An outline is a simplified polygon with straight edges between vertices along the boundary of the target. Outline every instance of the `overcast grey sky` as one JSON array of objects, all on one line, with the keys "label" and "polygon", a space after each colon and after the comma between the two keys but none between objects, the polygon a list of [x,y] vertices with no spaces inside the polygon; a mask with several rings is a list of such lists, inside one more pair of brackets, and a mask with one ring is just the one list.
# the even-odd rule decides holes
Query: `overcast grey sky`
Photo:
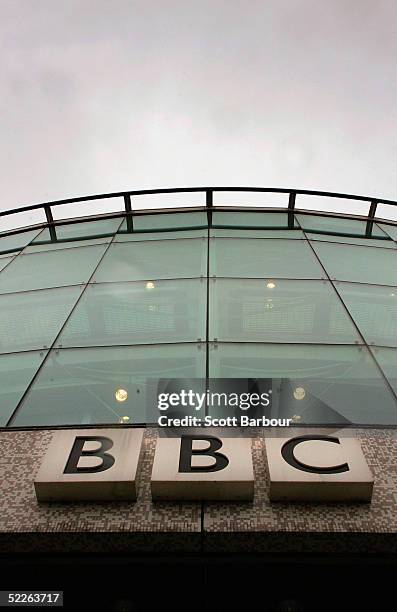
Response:
[{"label": "overcast grey sky", "polygon": [[205,185],[242,185],[291,187],[348,192],[397,199],[396,169],[397,149],[397,3],[393,0],[33,0],[0,0],[1,209],[71,196],[127,189]]}]

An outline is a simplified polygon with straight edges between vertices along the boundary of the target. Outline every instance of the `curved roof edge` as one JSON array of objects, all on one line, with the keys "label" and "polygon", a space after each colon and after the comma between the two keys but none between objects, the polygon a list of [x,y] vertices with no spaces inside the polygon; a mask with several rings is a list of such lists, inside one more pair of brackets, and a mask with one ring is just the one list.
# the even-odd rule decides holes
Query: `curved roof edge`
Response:
[{"label": "curved roof edge", "polygon": [[[366,220],[366,221],[377,220],[397,225],[397,201],[382,198],[333,192],[288,188],[221,186],[223,187],[186,187],[140,190],[130,190],[62,199],[0,211],[0,235],[7,235],[37,227],[46,227],[60,223],[71,223],[88,220],[146,213],[166,213],[199,210],[215,210],[222,209],[247,211],[290,212]],[[284,197],[283,205],[273,206],[265,202],[252,204],[217,204],[214,200],[217,195],[234,194],[245,194],[260,196],[267,194]],[[179,196],[184,194],[196,194],[201,195],[202,202],[178,206],[150,206],[149,196]],[[20,220],[24,214],[28,214],[28,220],[36,222],[23,225],[16,223],[6,228],[6,220],[13,216],[21,215]],[[73,207],[69,205],[77,205],[84,214],[77,216],[68,216]],[[136,197],[143,197],[143,203],[149,203],[148,207],[136,207]],[[65,207],[66,216],[58,217],[59,207]],[[103,204],[112,199],[111,205],[103,210]],[[360,207],[360,211],[348,210],[352,206]],[[100,206],[95,211],[95,204]]]}]

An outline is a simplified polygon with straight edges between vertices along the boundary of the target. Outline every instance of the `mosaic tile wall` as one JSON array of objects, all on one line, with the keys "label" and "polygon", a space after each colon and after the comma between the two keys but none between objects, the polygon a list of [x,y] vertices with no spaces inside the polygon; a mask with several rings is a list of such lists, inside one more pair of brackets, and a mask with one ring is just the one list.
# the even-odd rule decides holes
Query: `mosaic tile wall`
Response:
[{"label": "mosaic tile wall", "polygon": [[[344,435],[358,435],[368,463],[376,478],[372,504],[344,504],[270,503],[268,497],[268,477],[262,430],[253,434],[253,454],[255,478],[255,495],[253,503],[190,503],[152,502],[150,495],[150,477],[156,442],[157,431],[148,429],[145,434],[138,478],[138,499],[136,503],[37,503],[32,483],[52,436],[52,431],[0,431],[0,552],[37,550],[136,551],[190,552],[235,551],[243,552],[338,551],[376,552],[396,550],[397,530],[397,433],[392,430],[371,430],[347,431]],[[301,434],[305,431],[294,428],[293,435]]]}]

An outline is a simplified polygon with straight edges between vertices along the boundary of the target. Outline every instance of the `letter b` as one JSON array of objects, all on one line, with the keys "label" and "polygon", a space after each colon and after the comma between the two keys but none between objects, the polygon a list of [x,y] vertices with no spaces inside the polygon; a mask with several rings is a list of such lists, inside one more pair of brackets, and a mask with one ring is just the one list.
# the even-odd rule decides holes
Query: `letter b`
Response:
[{"label": "letter b", "polygon": [[[210,436],[197,437],[193,436],[185,435],[181,437],[179,465],[179,472],[184,473],[200,472],[203,473],[220,471],[224,469],[228,466],[229,462],[228,458],[223,454],[218,452],[222,446],[222,442],[218,438]],[[205,456],[215,458],[215,463],[210,466],[192,466],[192,456]],[[210,445],[205,449],[197,450],[193,449],[193,442],[196,441],[207,441]]]},{"label": "letter b", "polygon": [[[107,452],[113,446],[113,442],[109,438],[98,436],[77,436],[75,440],[67,462],[64,470],[64,474],[93,473],[98,473],[106,470],[112,467],[115,461],[113,456]],[[94,467],[78,467],[78,462],[81,457],[99,457],[102,461],[101,465]],[[89,441],[95,441],[100,443],[101,445],[99,449],[91,450],[83,450],[84,444]]]}]

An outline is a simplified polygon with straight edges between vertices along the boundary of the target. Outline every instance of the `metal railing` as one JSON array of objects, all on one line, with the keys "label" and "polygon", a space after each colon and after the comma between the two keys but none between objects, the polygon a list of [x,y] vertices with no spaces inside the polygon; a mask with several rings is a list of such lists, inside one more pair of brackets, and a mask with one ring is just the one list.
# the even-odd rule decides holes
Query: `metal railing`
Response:
[{"label": "metal railing", "polygon": [[[46,202],[0,211],[0,218],[15,214],[39,210],[44,210],[47,223],[43,226],[52,227],[58,223],[69,223],[78,222],[83,217],[92,218],[102,215],[113,216],[126,215],[127,221],[139,210],[134,208],[134,196],[201,193],[205,195],[205,204],[193,207],[189,205],[188,210],[198,209],[202,210],[221,209],[226,206],[214,206],[214,194],[223,192],[288,194],[288,207],[275,206],[270,209],[285,210],[289,212],[299,211],[314,214],[326,214],[332,216],[366,219],[369,223],[376,219],[376,213],[378,204],[397,206],[397,201],[381,198],[323,191],[299,189],[261,187],[183,187],[181,188],[174,188],[139,190],[132,190],[76,197]],[[362,215],[331,211],[324,211],[296,208],[296,196],[313,196],[349,200],[353,202],[368,202],[368,215]],[[84,216],[84,203],[107,199],[120,198],[123,202],[121,209],[117,212],[101,213],[95,213]],[[56,206],[81,203],[82,207],[82,217],[61,219],[54,220],[53,210]],[[250,207],[244,205],[243,210],[269,210],[270,206],[259,207],[261,206]],[[162,208],[144,210],[149,213],[164,211]],[[15,233],[22,228],[12,228],[3,233]],[[172,208],[173,212],[180,210],[186,210],[186,207]],[[241,206],[228,206],[227,208],[241,209]],[[40,221],[37,225],[43,225]],[[143,212],[144,208],[138,211]]]}]

